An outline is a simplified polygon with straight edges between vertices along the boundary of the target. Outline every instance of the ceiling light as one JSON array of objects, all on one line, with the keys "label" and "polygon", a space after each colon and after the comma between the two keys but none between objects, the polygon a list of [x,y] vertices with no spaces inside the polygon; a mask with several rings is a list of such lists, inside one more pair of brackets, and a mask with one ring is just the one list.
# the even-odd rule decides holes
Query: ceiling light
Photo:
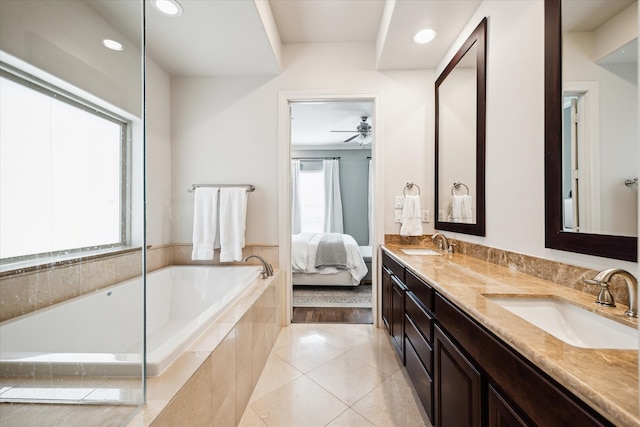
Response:
[{"label": "ceiling light", "polygon": [[108,48],[109,49],[116,51],[121,51],[124,49],[122,44],[114,40],[110,39],[104,39],[102,42],[104,46]]},{"label": "ceiling light", "polygon": [[437,34],[435,30],[430,28],[426,28],[417,32],[414,36],[414,42],[418,44],[425,44],[431,41],[435,38]]},{"label": "ceiling light", "polygon": [[183,9],[181,5],[175,0],[151,0],[151,4],[155,9],[164,14],[168,16],[175,17],[182,15]]}]

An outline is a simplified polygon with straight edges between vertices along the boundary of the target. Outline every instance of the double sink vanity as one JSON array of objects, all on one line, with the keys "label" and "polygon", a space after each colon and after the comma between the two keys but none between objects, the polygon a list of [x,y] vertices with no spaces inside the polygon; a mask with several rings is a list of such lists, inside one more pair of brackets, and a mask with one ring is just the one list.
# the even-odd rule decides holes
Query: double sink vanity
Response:
[{"label": "double sink vanity", "polygon": [[443,252],[430,249],[386,244],[382,249],[382,318],[430,419],[437,426],[640,426],[638,384],[638,341],[637,320],[626,316],[622,301],[615,307],[596,306],[594,296],[463,254]]}]

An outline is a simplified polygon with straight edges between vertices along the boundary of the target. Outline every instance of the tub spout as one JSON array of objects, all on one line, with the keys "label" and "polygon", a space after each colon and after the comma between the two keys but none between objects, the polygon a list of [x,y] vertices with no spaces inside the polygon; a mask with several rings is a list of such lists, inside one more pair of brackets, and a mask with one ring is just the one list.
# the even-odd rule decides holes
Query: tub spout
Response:
[{"label": "tub spout", "polygon": [[262,278],[267,278],[265,277],[273,276],[273,268],[265,259],[258,255],[250,255],[243,260],[246,262],[252,258],[256,258],[260,260],[263,266],[263,271],[261,272]]}]

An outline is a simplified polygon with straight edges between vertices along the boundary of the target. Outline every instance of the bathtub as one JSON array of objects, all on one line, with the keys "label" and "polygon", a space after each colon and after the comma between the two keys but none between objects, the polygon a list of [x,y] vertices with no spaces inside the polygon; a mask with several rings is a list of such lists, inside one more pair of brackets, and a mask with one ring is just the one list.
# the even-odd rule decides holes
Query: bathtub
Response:
[{"label": "bathtub", "polygon": [[[0,375],[79,375],[142,376],[143,350],[143,309],[142,278],[137,278],[23,316],[0,323]],[[146,319],[147,341],[147,376],[157,376],[178,356],[245,290],[259,277],[261,266],[172,266],[147,274],[147,308]]]}]

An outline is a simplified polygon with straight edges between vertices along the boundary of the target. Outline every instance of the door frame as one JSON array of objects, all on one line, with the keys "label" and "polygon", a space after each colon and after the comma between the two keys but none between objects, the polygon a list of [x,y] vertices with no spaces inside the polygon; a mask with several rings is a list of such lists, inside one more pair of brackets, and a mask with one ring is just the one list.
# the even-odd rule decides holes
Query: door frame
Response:
[{"label": "door frame", "polygon": [[374,169],[373,182],[373,214],[374,220],[372,250],[372,313],[373,323],[376,328],[381,326],[379,303],[380,287],[381,281],[378,277],[379,246],[384,243],[384,212],[382,203],[383,197],[383,164],[382,157],[383,137],[382,102],[382,90],[336,90],[332,91],[316,90],[294,90],[292,91],[280,91],[278,98],[278,163],[279,205],[279,267],[283,279],[281,283],[281,301],[283,326],[290,325],[293,311],[292,300],[291,237],[291,184],[290,161],[291,154],[290,131],[290,111],[289,104],[293,102],[344,101],[348,100],[357,101],[373,101],[373,119],[371,123],[375,133],[375,139],[372,149],[372,164]]}]

